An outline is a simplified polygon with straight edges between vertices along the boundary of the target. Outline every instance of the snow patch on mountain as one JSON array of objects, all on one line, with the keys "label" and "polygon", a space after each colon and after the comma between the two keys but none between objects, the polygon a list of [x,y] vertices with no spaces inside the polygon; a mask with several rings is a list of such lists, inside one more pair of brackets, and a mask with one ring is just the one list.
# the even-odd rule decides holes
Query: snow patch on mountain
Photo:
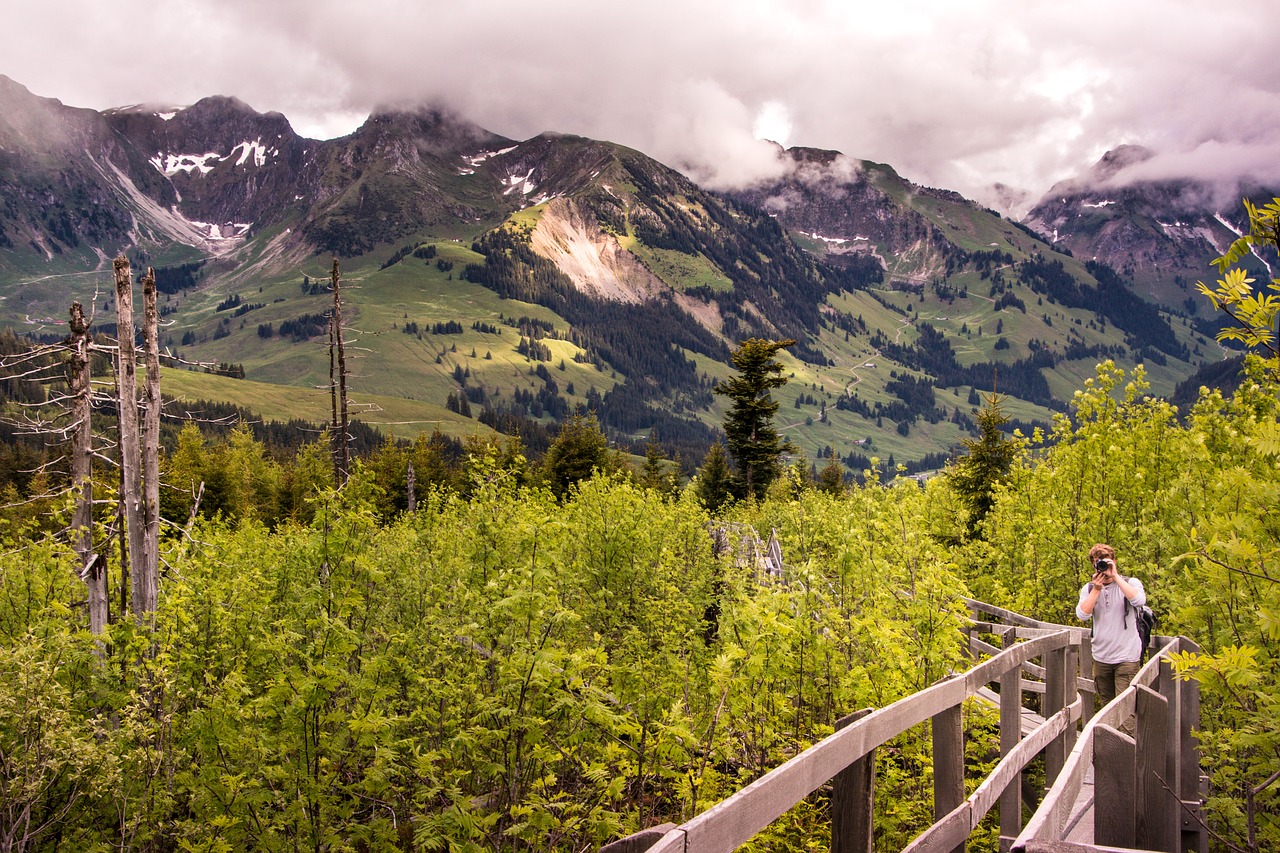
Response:
[{"label": "snow patch on mountain", "polygon": [[166,176],[171,177],[181,171],[189,174],[198,170],[202,176],[212,171],[215,166],[208,164],[211,159],[219,161],[225,159],[216,152],[211,152],[200,155],[180,154],[173,154],[165,155],[162,151],[158,153],[148,161]]},{"label": "snow patch on mountain", "polygon": [[205,239],[213,241],[242,240],[252,226],[252,223],[208,223],[192,220],[188,220],[192,224],[203,231]]},{"label": "snow patch on mountain", "polygon": [[514,150],[519,146],[511,146],[506,148],[494,151],[483,151],[474,155],[462,155],[462,159],[472,168],[472,172],[467,172],[467,174],[473,173],[474,169],[489,159],[509,152]]},{"label": "snow patch on mountain", "polygon": [[511,175],[507,177],[506,181],[508,188],[504,191],[504,195],[509,195],[517,189],[524,195],[528,195],[536,189],[536,185],[532,180],[534,168],[530,168],[528,172],[524,175]]},{"label": "snow patch on mountain", "polygon": [[251,159],[254,164],[259,167],[265,166],[268,158],[279,156],[278,148],[266,146],[260,138],[253,140],[245,140],[232,147],[231,151],[225,155],[213,151],[202,154],[169,154],[158,152],[148,160],[157,170],[170,177],[181,171],[190,174],[197,171],[202,175],[207,175],[220,163],[235,160],[234,165],[241,166]]},{"label": "snow patch on mountain", "polygon": [[861,236],[855,236],[851,238],[828,237],[815,232],[799,232],[813,239],[825,243],[835,245],[842,245],[848,243],[852,240],[857,241],[865,241],[869,238]]},{"label": "snow patch on mountain", "polygon": [[243,141],[233,148],[231,154],[225,159],[229,159],[238,149],[242,152],[234,165],[243,165],[247,159],[252,156],[255,164],[259,167],[265,166],[268,156],[278,156],[278,148],[269,148],[262,143],[261,138],[253,141]]},{"label": "snow patch on mountain", "polygon": [[1242,236],[1242,232],[1230,222],[1224,218],[1220,212],[1215,212],[1214,219],[1238,237]]},{"label": "snow patch on mountain", "polygon": [[[1214,217],[1218,222],[1238,237],[1243,236],[1243,232],[1229,221],[1219,212],[1215,212]],[[1251,248],[1252,253],[1263,265],[1267,269],[1268,275],[1274,277],[1275,273],[1269,261],[1265,258],[1255,248]],[[1214,245],[1221,253],[1225,254],[1225,249],[1220,248]]]}]

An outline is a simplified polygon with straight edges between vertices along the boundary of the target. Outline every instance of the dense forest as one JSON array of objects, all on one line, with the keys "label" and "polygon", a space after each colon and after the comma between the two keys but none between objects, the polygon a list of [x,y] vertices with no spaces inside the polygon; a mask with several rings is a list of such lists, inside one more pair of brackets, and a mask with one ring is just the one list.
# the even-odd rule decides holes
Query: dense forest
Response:
[{"label": "dense forest", "polygon": [[[835,720],[858,707],[882,707],[960,668],[965,594],[1048,621],[1070,623],[1092,543],[1114,544],[1121,572],[1141,579],[1160,618],[1158,632],[1193,637],[1204,653],[1178,657],[1176,671],[1202,683],[1203,766],[1211,781],[1206,813],[1221,849],[1268,850],[1279,844],[1280,589],[1275,585],[1280,546],[1280,362],[1268,334],[1278,309],[1227,279],[1210,297],[1241,323],[1243,342],[1263,350],[1232,397],[1207,389],[1183,411],[1151,395],[1141,366],[1128,374],[1106,360],[1049,429],[1008,437],[994,394],[975,413],[982,433],[942,475],[923,482],[868,472],[856,487],[793,465],[751,500],[708,499],[725,463],[718,443],[692,483],[680,484],[655,449],[639,471],[609,447],[594,418],[572,417],[536,462],[516,440],[454,443],[435,435],[407,447],[385,442],[359,459],[339,489],[324,434],[288,453],[272,452],[245,426],[214,436],[187,424],[163,456],[160,603],[148,620],[129,616],[111,470],[98,476],[94,549],[106,559],[112,619],[100,638],[88,632],[84,584],[67,529],[72,500],[52,470],[8,486],[0,533],[0,846],[12,850],[586,850],[646,826],[690,818],[832,731]],[[876,849],[897,851],[932,820],[929,736],[917,728],[877,750]],[[751,842],[753,851],[821,847],[828,832],[825,798],[810,798]],[[736,546],[717,554],[713,532],[776,534],[787,564],[783,578],[764,578]],[[965,707],[970,785],[998,756],[992,712]],[[969,849],[998,850],[997,828],[983,823]],[[927,407],[927,388],[903,381],[898,398]]]}]

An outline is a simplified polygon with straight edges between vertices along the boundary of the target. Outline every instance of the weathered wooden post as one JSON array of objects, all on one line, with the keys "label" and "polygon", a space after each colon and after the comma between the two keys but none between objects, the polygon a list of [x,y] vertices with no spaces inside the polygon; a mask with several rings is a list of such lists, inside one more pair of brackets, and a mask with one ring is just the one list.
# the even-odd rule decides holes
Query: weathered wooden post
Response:
[{"label": "weathered wooden post", "polygon": [[1136,754],[1136,746],[1133,738],[1110,726],[1103,724],[1094,729],[1094,843],[1101,846],[1131,848],[1135,846],[1137,810],[1134,781]]},{"label": "weathered wooden post", "polygon": [[1080,691],[1083,699],[1083,709],[1082,718],[1083,722],[1088,722],[1096,712],[1096,689],[1093,680],[1092,636],[1083,636],[1080,648],[1080,672],[1081,680],[1086,682],[1084,689]]},{"label": "weathered wooden post", "polygon": [[1136,846],[1149,850],[1167,851],[1173,853],[1176,798],[1167,791],[1159,778],[1165,774],[1169,727],[1169,712],[1167,700],[1157,692],[1141,685],[1136,688],[1136,744],[1137,760],[1135,786],[1137,806]]},{"label": "weathered wooden post", "polygon": [[[874,853],[874,774],[875,750],[872,750],[833,777],[830,800],[831,814],[831,853]],[[855,712],[837,721],[834,728],[838,731],[872,713],[872,709],[866,708]]]},{"label": "weathered wooden post", "polygon": [[[1021,699],[1021,666],[1014,666],[1000,677],[1000,741],[1001,757],[1007,756],[1017,745],[1021,739],[1022,706]],[[999,798],[1000,830],[1002,838],[1014,839],[1020,834],[1022,823],[1021,772],[1014,774]],[[1000,630],[1002,648],[1009,649],[1017,643],[1016,628],[1008,625]]]},{"label": "weathered wooden post", "polygon": [[[1049,652],[1045,656],[1045,691],[1042,710],[1043,716],[1047,719],[1067,707],[1069,674],[1068,657],[1068,645]],[[1045,751],[1046,787],[1052,786],[1065,764],[1068,755],[1067,736],[1065,731],[1050,742]]]},{"label": "weathered wooden post", "polygon": [[[942,711],[931,718],[931,725],[934,767],[934,821],[939,821],[965,801],[964,772],[964,737],[961,705],[956,705]],[[963,853],[967,845],[963,842],[952,849],[957,853]]]},{"label": "weathered wooden post", "polygon": [[[1179,710],[1177,736],[1182,752],[1179,763],[1179,775],[1178,792],[1183,807],[1180,816],[1181,840],[1180,849],[1186,853],[1207,853],[1208,835],[1202,819],[1200,752],[1194,732],[1200,729],[1200,699],[1199,682],[1193,678],[1177,682],[1177,690]],[[1179,638],[1179,651],[1199,652],[1201,647],[1186,638]]]},{"label": "weathered wooden post", "polygon": [[[1083,673],[1081,666],[1081,647],[1073,642],[1067,646],[1065,700],[1068,706],[1080,698],[1082,707],[1085,703],[1080,690],[1080,679]],[[1076,745],[1078,737],[1078,732],[1075,725],[1069,725],[1065,733],[1064,746],[1067,756],[1073,751]],[[1082,718],[1087,719],[1088,711],[1082,711]],[[1091,702],[1092,698],[1086,700]]]}]

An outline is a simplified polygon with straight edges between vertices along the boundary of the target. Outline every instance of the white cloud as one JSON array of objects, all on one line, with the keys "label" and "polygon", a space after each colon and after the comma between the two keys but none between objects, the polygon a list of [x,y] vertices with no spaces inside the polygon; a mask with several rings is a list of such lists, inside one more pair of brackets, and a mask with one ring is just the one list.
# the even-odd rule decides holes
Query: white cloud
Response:
[{"label": "white cloud", "polygon": [[903,2],[818,0],[654,0],[642,8],[577,0],[486,0],[465,6],[406,0],[367,0],[358,7],[340,0],[176,0],[157,10],[138,1],[48,0],[6,12],[7,47],[0,70],[39,94],[94,108],[141,102],[189,103],[207,94],[233,94],[260,110],[278,110],[309,136],[347,133],[377,104],[408,99],[445,103],[499,134],[521,139],[551,129],[625,143],[719,185],[776,170],[774,152],[756,138],[790,129],[790,141],[891,164],[911,179],[981,197],[994,182],[1039,193],[1056,180],[1085,170],[1102,151],[1129,140],[1166,153],[1159,161],[1170,169],[1211,168],[1218,174],[1280,162],[1280,62],[1273,35],[1280,30],[1280,5],[1270,0],[1128,0],[1046,4],[1012,0],[948,0]]}]

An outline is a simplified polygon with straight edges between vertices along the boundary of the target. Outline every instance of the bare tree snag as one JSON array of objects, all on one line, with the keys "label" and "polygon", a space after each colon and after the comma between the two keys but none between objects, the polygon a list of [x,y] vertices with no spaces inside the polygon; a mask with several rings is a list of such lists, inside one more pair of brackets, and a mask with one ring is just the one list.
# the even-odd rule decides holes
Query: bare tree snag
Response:
[{"label": "bare tree snag", "polygon": [[407,469],[406,481],[407,501],[407,511],[412,514],[416,509],[416,479],[414,467],[410,460]]},{"label": "bare tree snag", "polygon": [[131,271],[127,258],[119,257],[114,262],[115,281],[117,298],[117,320],[120,448],[122,475],[122,500],[127,545],[128,561],[131,571],[130,605],[134,616],[144,620],[149,615],[146,578],[145,535],[146,529],[141,482],[141,448],[139,427]]},{"label": "bare tree snag", "polygon": [[336,355],[334,314],[330,312],[328,329],[329,335],[329,387],[331,399],[331,419],[328,434],[330,452],[334,473],[334,483],[339,486],[343,483],[342,470],[338,449],[338,394],[336,376]]},{"label": "bare tree snag", "polygon": [[70,358],[67,369],[71,392],[74,429],[72,437],[71,468],[76,502],[73,518],[73,539],[81,567],[81,576],[88,588],[90,629],[93,636],[100,637],[105,633],[109,618],[105,561],[94,554],[93,517],[91,396],[91,365],[89,323],[80,302],[73,302],[70,311]]},{"label": "bare tree snag", "polygon": [[350,442],[346,380],[347,376],[342,321],[342,304],[340,288],[339,260],[334,257],[331,278],[334,303],[331,319],[331,371],[331,383],[334,378],[334,359],[336,354],[335,422],[334,426],[337,433],[338,451],[335,471],[337,475],[336,482],[339,487],[345,484],[348,478],[350,469]]},{"label": "bare tree snag", "polygon": [[145,565],[141,573],[144,589],[146,612],[154,612],[158,605],[159,561],[158,549],[159,531],[159,455],[161,406],[157,292],[154,270],[149,267],[143,281],[143,323],[146,378],[144,395],[145,405],[142,436],[143,440],[143,469],[144,553]]}]

